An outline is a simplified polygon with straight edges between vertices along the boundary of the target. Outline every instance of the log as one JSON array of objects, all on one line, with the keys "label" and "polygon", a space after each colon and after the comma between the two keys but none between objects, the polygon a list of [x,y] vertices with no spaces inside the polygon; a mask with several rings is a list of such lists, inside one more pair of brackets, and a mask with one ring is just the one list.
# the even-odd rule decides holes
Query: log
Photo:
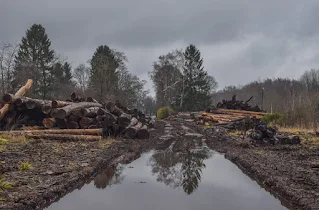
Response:
[{"label": "log", "polygon": [[[24,96],[29,89],[31,88],[33,81],[30,79],[28,79],[25,85],[20,88],[15,94],[15,96]],[[4,119],[3,118],[9,110],[9,106],[10,105],[6,104],[0,109],[0,120]]]},{"label": "log", "polygon": [[27,133],[40,134],[44,133],[49,134],[61,134],[80,135],[96,135],[101,136],[103,133],[103,129],[45,129],[41,130],[32,130],[14,131],[4,131],[0,132],[0,135],[11,135],[9,134],[16,135],[23,135]]},{"label": "log", "polygon": [[73,101],[77,99],[78,98],[79,98],[77,94],[74,92],[71,94],[71,100],[73,100]]},{"label": "log", "polygon": [[42,113],[47,114],[49,114],[51,112],[52,108],[51,103],[44,103],[42,106]]},{"label": "log", "polygon": [[89,124],[92,124],[94,120],[91,118],[86,117],[82,117],[79,122],[80,127],[83,128],[87,128],[91,125]]},{"label": "log", "polygon": [[251,96],[247,101],[246,100],[244,104],[248,104],[253,98],[253,96]]},{"label": "log", "polygon": [[52,108],[61,108],[69,105],[73,103],[72,102],[64,101],[52,100],[51,103]]},{"label": "log", "polygon": [[26,107],[29,109],[34,109],[36,107],[41,107],[41,110],[44,105],[52,106],[50,105],[51,103],[51,101],[46,100],[34,99],[25,97],[23,100],[24,100],[24,103],[26,103]]},{"label": "log", "polygon": [[70,121],[66,123],[67,127],[67,129],[79,129],[80,128],[79,124],[75,121]]},{"label": "log", "polygon": [[58,127],[58,128],[62,129],[66,129],[67,128],[67,124],[65,120],[66,119],[56,119],[56,123]]},{"label": "log", "polygon": [[148,127],[150,128],[154,128],[155,126],[155,121],[156,120],[152,119],[148,122]]},{"label": "log", "polygon": [[50,114],[51,117],[53,118],[57,118],[57,114],[58,110],[57,108],[52,108]]},{"label": "log", "polygon": [[42,122],[45,128],[52,128],[56,126],[56,122],[55,118],[44,118]]},{"label": "log", "polygon": [[74,103],[69,105],[62,108],[58,108],[57,117],[57,118],[62,119],[63,119],[72,113],[72,112],[79,111],[85,108],[94,107],[102,107],[102,105],[100,104],[89,102],[80,102],[78,103]]},{"label": "log", "polygon": [[115,116],[110,113],[106,112],[104,116],[103,114],[104,118],[103,120],[104,122],[104,126],[112,126],[115,122],[116,124],[117,118]]},{"label": "log", "polygon": [[135,126],[138,122],[137,118],[133,117],[131,120],[130,124],[126,127],[127,128],[120,133],[125,133],[125,137],[132,139],[134,139],[137,133],[136,130],[137,129],[131,128]]},{"label": "log", "polygon": [[125,128],[130,124],[132,116],[131,118],[131,115],[129,115],[124,113],[119,117],[118,118],[118,125],[123,128]]},{"label": "log", "polygon": [[44,134],[46,133],[40,134],[34,134],[28,133],[30,134],[26,134],[26,138],[27,137],[35,139],[44,139],[55,140],[72,141],[98,141],[102,139],[102,137],[101,136],[85,135],[79,135],[61,134]]},{"label": "log", "polygon": [[4,94],[4,96],[2,98],[3,102],[6,103],[14,103],[19,97],[20,96],[16,96],[12,94]]},{"label": "log", "polygon": [[102,108],[98,107],[91,107],[89,108],[83,109],[83,114],[85,117],[94,118],[98,115],[98,110]]},{"label": "log", "polygon": [[147,139],[151,136],[150,135],[147,129],[147,125],[143,125],[137,132],[136,136],[138,137],[136,138],[143,139]]},{"label": "log", "polygon": [[81,118],[82,117],[84,116],[77,113],[71,113],[67,118],[68,121],[74,121],[78,122]]},{"label": "log", "polygon": [[85,101],[90,102],[98,103],[98,101],[92,97],[87,97],[87,100]]}]

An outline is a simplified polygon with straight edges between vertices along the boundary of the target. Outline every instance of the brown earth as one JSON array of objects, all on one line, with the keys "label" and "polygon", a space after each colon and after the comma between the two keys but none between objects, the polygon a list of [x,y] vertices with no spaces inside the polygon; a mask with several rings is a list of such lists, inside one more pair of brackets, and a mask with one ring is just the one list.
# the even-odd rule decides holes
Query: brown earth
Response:
[{"label": "brown earth", "polygon": [[[212,129],[206,129],[196,126],[190,122],[158,121],[155,127],[150,133],[150,139],[144,140],[125,140],[121,139],[109,140],[104,140],[100,142],[66,142],[25,140],[27,141],[16,140],[7,142],[0,139],[0,156],[2,176],[0,182],[0,197],[1,204],[0,209],[42,209],[71,191],[78,188],[91,181],[98,171],[119,163],[128,163],[136,159],[144,152],[154,149],[161,150],[172,146],[172,150],[176,152],[195,147],[204,143],[211,148],[220,152],[225,153],[225,157],[232,161],[251,177],[281,200],[284,205],[291,209],[319,209],[319,147],[306,145],[294,146],[281,146],[253,145],[249,140],[231,136],[222,130]],[[198,137],[198,132],[204,135]]]}]

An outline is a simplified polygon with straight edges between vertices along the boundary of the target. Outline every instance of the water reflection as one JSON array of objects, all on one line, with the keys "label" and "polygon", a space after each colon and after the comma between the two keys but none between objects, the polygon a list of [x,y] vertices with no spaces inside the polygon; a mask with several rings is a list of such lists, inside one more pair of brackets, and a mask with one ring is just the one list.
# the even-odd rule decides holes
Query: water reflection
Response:
[{"label": "water reflection", "polygon": [[213,152],[206,147],[202,147],[202,148],[194,150],[187,150],[183,152],[174,153],[172,150],[168,149],[162,152],[154,153],[150,159],[150,164],[152,168],[152,175],[155,175],[157,181],[162,183],[173,188],[177,188],[182,187],[185,193],[189,195],[193,193],[198,187],[201,180],[202,171],[206,166],[204,160],[212,157]]},{"label": "water reflection", "polygon": [[94,186],[99,189],[104,189],[108,187],[109,186],[119,184],[124,180],[124,175],[122,175],[124,168],[124,166],[123,165],[119,165],[117,166],[113,166],[99,173],[94,179]]}]

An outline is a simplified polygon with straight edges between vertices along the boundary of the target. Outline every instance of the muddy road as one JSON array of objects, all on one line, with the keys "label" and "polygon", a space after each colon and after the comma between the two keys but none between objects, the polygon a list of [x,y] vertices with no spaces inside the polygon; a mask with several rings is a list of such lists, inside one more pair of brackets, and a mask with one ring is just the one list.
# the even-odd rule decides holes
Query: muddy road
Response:
[{"label": "muddy road", "polygon": [[[211,149],[222,153],[228,159],[237,165],[242,171],[255,180],[268,191],[281,200],[282,204],[291,209],[319,209],[319,203],[319,168],[316,164],[319,160],[319,147],[303,145],[297,146],[277,146],[253,145],[247,140],[228,135],[225,131],[216,129],[204,129],[187,122],[163,121],[157,121],[155,128],[151,133],[151,138],[146,140],[126,140],[118,139],[99,142],[71,142],[37,141],[32,140],[11,142],[2,142],[3,151],[1,153],[2,173],[1,182],[1,204],[0,209],[42,209],[46,207],[53,208],[56,203],[50,206],[54,202],[59,201],[65,195],[72,195],[72,191],[86,187],[88,183],[100,176],[100,172],[106,169],[114,174],[119,164],[127,164],[137,159],[143,154],[152,150],[165,151],[169,150],[174,154],[181,154],[207,145]],[[102,187],[106,183],[101,183]]]}]

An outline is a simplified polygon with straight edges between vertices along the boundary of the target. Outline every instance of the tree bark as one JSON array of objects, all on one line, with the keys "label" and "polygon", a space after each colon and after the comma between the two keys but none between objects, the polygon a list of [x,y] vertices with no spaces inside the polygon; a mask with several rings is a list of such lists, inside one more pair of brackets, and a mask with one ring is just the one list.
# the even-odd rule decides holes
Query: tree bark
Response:
[{"label": "tree bark", "polygon": [[71,102],[64,101],[52,100],[51,103],[52,108],[61,108],[69,105],[73,103]]},{"label": "tree bark", "polygon": [[67,125],[67,129],[79,129],[80,128],[79,124],[75,121],[70,121],[66,123]]},{"label": "tree bark", "polygon": [[142,139],[148,139],[150,135],[148,130],[147,129],[147,125],[143,125],[137,132],[137,138]]},{"label": "tree bark", "polygon": [[83,128],[87,128],[95,121],[91,118],[85,117],[82,117],[79,122],[80,127]]},{"label": "tree bark", "polygon": [[78,103],[74,103],[70,105],[66,106],[62,108],[59,108],[56,116],[60,119],[64,119],[65,117],[69,115],[73,112],[81,110],[85,108],[94,107],[102,107],[102,105],[100,104],[89,102],[80,102]]}]

